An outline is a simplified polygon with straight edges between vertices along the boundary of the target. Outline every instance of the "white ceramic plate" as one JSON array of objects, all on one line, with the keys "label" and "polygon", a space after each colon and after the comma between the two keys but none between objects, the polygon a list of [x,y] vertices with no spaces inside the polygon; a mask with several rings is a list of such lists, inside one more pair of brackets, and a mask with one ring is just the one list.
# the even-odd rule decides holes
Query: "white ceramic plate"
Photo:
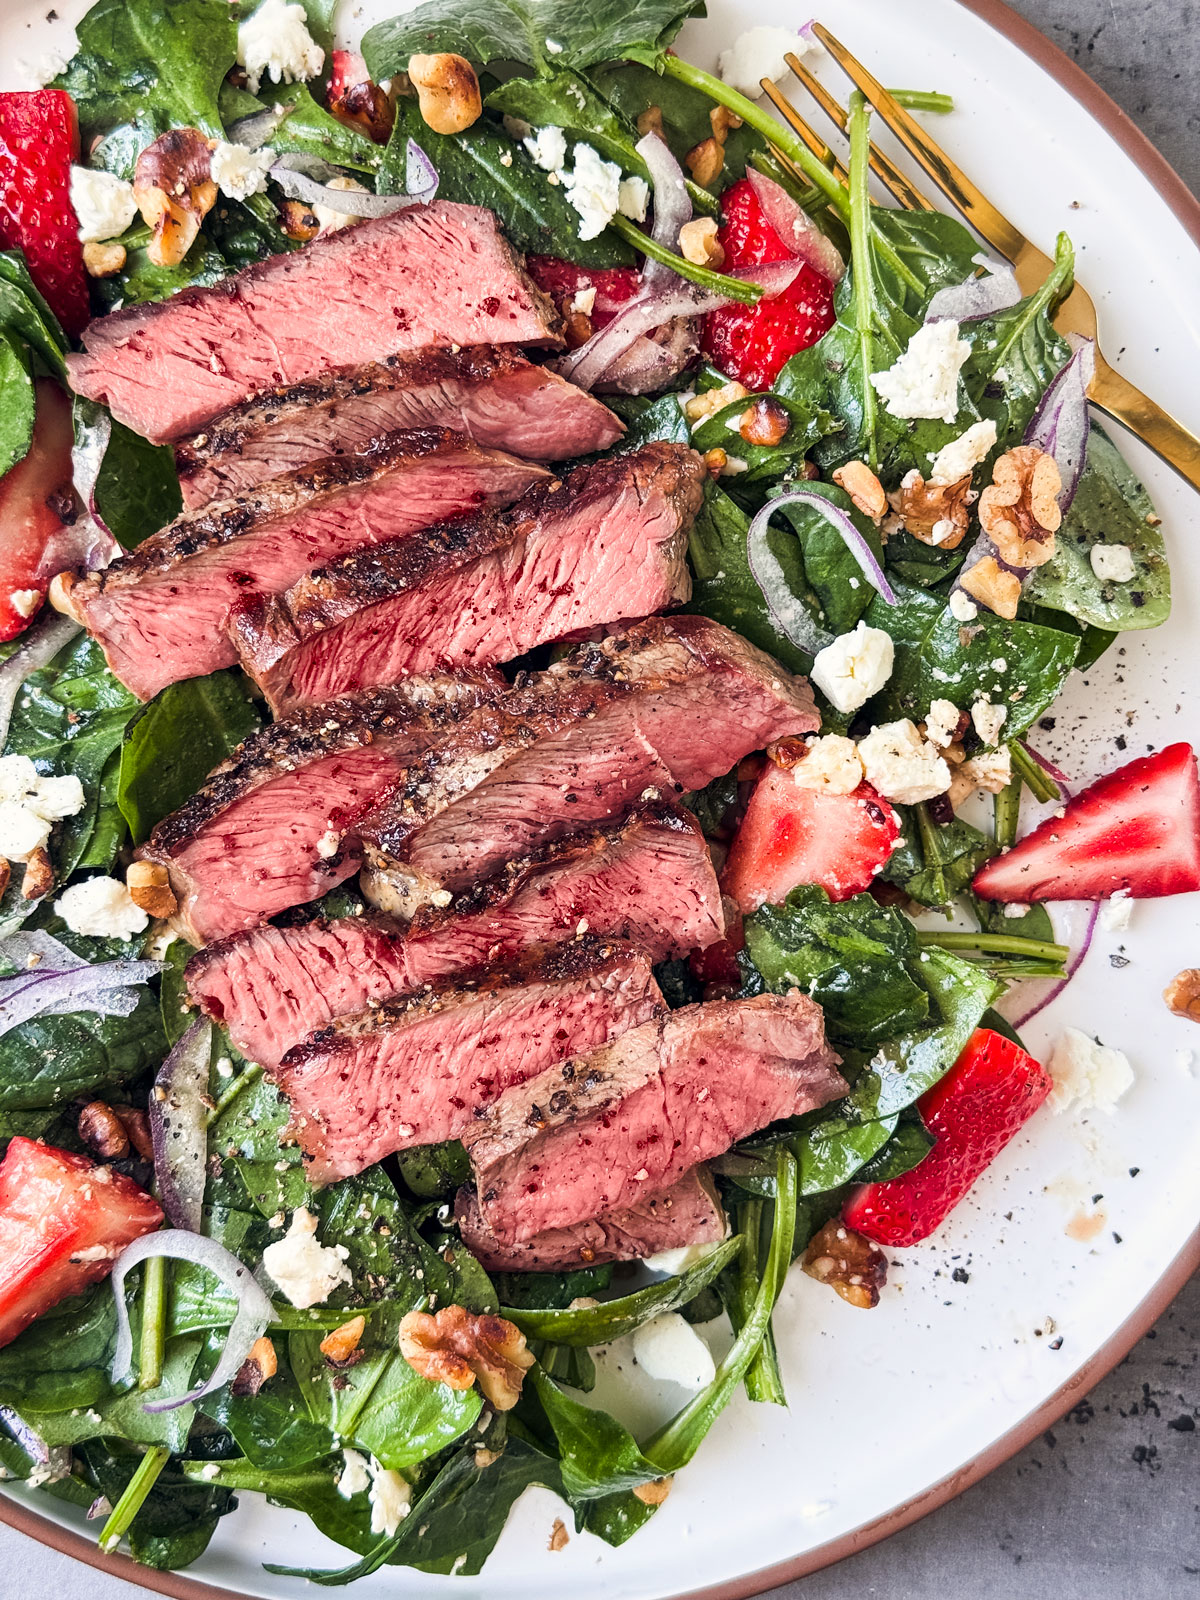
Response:
[{"label": "white ceramic plate", "polygon": [[[1035,1052],[1069,1022],[1128,1052],[1138,1077],[1115,1117],[1039,1115],[930,1243],[899,1254],[881,1307],[866,1315],[794,1272],[775,1318],[790,1409],[732,1403],[654,1521],[619,1551],[580,1535],[558,1554],[546,1549],[552,1522],[565,1508],[541,1489],[525,1494],[483,1576],[438,1580],[391,1568],[360,1585],[363,1595],[455,1596],[455,1600],[638,1600],[750,1594],[820,1565],[920,1515],[1013,1451],[1119,1357],[1196,1263],[1200,1192],[1200,1033],[1166,1011],[1160,992],[1177,969],[1200,959],[1195,897],[1139,904],[1126,934],[1101,933],[1068,995],[1027,1029]],[[1064,227],[1078,246],[1080,275],[1098,302],[1105,351],[1127,376],[1195,427],[1200,338],[1196,245],[1158,187],[1170,177],[1095,90],[1091,102],[1110,130],[1013,40],[1032,35],[995,0],[973,0],[1005,33],[953,0],[898,7],[890,0],[827,0],[821,17],[890,84],[953,91],[959,110],[936,123],[936,135],[1027,234],[1047,247]],[[1065,694],[1041,746],[1077,781],[1175,739],[1200,739],[1195,643],[1200,594],[1196,496],[1136,442],[1120,440],[1162,512],[1175,570],[1175,615],[1165,629],[1126,638]],[[118,1558],[110,1569],[175,1595],[311,1596],[306,1584],[265,1574],[262,1561],[341,1566],[348,1557],[302,1519],[246,1496],[189,1574],[150,1574]],[[0,34],[3,87],[28,86],[17,63],[72,46],[65,22],[45,23],[46,0],[9,0]],[[706,65],[750,23],[796,24],[787,0],[713,0],[710,20],[685,28],[681,51]],[[0,1510],[39,1537],[83,1555],[70,1515],[36,1494],[25,1499],[41,1516],[20,1515],[20,1494]],[[353,12],[353,33],[398,8],[394,0],[371,0]],[[681,1403],[680,1393],[639,1393],[639,1405],[663,1414]],[[628,1364],[614,1351],[605,1375],[626,1383]],[[1046,48],[1052,71],[1070,82],[1073,68]],[[835,67],[826,59],[822,75],[842,94]]]}]

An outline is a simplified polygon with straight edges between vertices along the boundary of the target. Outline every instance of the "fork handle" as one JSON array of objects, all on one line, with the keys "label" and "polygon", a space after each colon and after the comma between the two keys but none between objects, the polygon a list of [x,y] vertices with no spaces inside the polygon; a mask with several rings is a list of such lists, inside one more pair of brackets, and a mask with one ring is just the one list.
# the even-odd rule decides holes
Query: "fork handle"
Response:
[{"label": "fork handle", "polygon": [[1122,424],[1143,441],[1196,489],[1200,491],[1200,439],[1112,368],[1108,363],[1098,357],[1095,375],[1087,397],[1098,409]]}]

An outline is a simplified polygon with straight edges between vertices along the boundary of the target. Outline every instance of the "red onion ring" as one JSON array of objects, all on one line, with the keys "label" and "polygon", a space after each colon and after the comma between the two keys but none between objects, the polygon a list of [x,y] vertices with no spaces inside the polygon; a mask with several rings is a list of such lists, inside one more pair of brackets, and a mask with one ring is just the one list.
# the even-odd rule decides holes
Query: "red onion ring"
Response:
[{"label": "red onion ring", "polygon": [[[0,1037],[33,1017],[49,1013],[60,1014],[89,1011],[107,1015],[129,1015],[136,1006],[136,997],[128,991],[164,970],[161,961],[119,961],[88,965],[67,952],[72,964],[25,966],[29,955],[21,956],[27,942],[46,938],[52,946],[59,943],[46,935],[16,935],[2,947],[4,954],[20,960],[21,970],[9,977],[0,978]],[[45,962],[56,960],[54,954],[35,947],[34,952]]]},{"label": "red onion ring", "polygon": [[291,108],[278,104],[238,120],[228,128],[229,142],[239,144],[252,151],[256,151],[268,142]]},{"label": "red onion ring", "polygon": [[207,1107],[204,1102],[208,1089],[213,1024],[205,1019],[192,1024],[169,1052],[156,1078],[148,1106],[159,1198],[172,1227],[196,1233],[200,1230],[206,1181],[207,1143]]},{"label": "red onion ring", "polygon": [[6,742],[12,713],[21,686],[31,674],[47,666],[72,639],[82,632],[80,625],[71,618],[47,609],[22,637],[19,648],[0,665],[0,750]]},{"label": "red onion ring", "polygon": [[1082,902],[1090,907],[1082,940],[1079,947],[1069,958],[1063,978],[1053,980],[1044,994],[1018,1013],[1008,1018],[1017,1029],[1024,1026],[1062,993],[1079,969],[1090,948],[1096,928],[1101,905],[1100,901]]},{"label": "red onion ring", "polygon": [[925,314],[926,323],[943,320],[970,321],[981,319],[1018,304],[1023,296],[1013,270],[1008,263],[995,260],[982,253],[974,257],[974,261],[988,270],[984,277],[972,276],[960,284],[942,288],[935,293]]},{"label": "red onion ring", "polygon": [[1063,484],[1057,500],[1064,513],[1071,507],[1086,463],[1090,421],[1087,392],[1095,372],[1095,346],[1093,340],[1083,340],[1043,394],[1026,431],[1024,442],[1054,456]]},{"label": "red onion ring", "polygon": [[[681,168],[664,140],[655,133],[647,133],[634,147],[649,171],[653,190],[653,217],[651,237],[657,244],[675,253],[679,250],[680,229],[692,218],[693,210]],[[642,274],[642,282],[647,288],[673,275],[673,269],[665,263],[648,258]]]},{"label": "red onion ring", "polygon": [[[318,180],[307,168],[318,167],[329,173],[334,170],[324,163],[316,162],[305,156],[287,155],[275,162],[269,170],[269,175],[286,196],[308,205],[319,205],[342,214],[374,219],[384,217],[415,204],[425,203],[426,194],[378,195],[364,189],[338,189]],[[428,198],[437,190],[435,182]]]},{"label": "red onion ring", "polygon": [[77,492],[86,504],[88,516],[75,524],[76,540],[82,542],[77,562],[67,561],[64,565],[85,564],[89,570],[96,570],[110,564],[120,552],[119,544],[100,514],[96,497],[98,478],[111,440],[112,420],[108,410],[98,405],[77,399],[73,408],[74,442],[72,453],[72,475]]},{"label": "red onion ring", "polygon": [[1021,745],[1025,752],[1058,786],[1061,792],[1061,798],[1069,801],[1072,797],[1069,781],[1059,768],[1042,755],[1022,739]]},{"label": "red onion ring", "polygon": [[762,593],[773,622],[779,631],[801,650],[815,657],[821,649],[832,643],[834,636],[819,626],[808,609],[791,591],[780,563],[769,545],[767,537],[769,517],[775,502],[770,502],[753,519],[747,534],[747,558],[750,571]]},{"label": "red onion ring", "polygon": [[880,563],[867,541],[855,526],[849,515],[825,497],[810,490],[798,489],[773,498],[757,513],[751,525],[749,539],[756,539],[756,525],[760,525],[764,533],[771,515],[789,504],[802,504],[817,511],[840,535],[870,586],[891,606],[898,602]]},{"label": "red onion ring", "polygon": [[238,1309],[216,1368],[205,1382],[179,1397],[145,1404],[142,1409],[151,1414],[176,1409],[218,1390],[237,1374],[253,1346],[273,1320],[274,1310],[270,1299],[254,1279],[249,1268],[216,1241],[200,1234],[179,1230],[163,1230],[142,1236],[129,1245],[115,1260],[111,1280],[115,1301],[118,1332],[112,1367],[113,1382],[121,1383],[132,1369],[133,1339],[124,1292],[124,1281],[130,1269],[153,1257],[186,1261],[202,1267],[218,1278],[238,1298]]},{"label": "red onion ring", "polygon": [[831,282],[838,283],[845,274],[845,264],[837,248],[781,185],[748,165],[746,174],[768,222],[786,248]]},{"label": "red onion ring", "polygon": [[406,171],[405,176],[406,188],[412,198],[422,203],[429,203],[435,198],[439,184],[439,175],[431,158],[415,140],[408,138],[406,145]]}]

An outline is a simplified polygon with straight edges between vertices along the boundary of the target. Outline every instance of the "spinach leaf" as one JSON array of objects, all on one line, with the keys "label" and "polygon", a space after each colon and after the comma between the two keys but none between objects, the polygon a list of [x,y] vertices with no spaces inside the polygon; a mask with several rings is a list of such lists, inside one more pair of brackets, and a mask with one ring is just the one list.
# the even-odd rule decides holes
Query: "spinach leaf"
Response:
[{"label": "spinach leaf", "polygon": [[610,1287],[613,1275],[612,1264],[601,1264],[563,1272],[499,1272],[491,1275],[499,1301],[508,1307],[534,1311],[564,1310],[577,1298],[598,1296]]},{"label": "spinach leaf", "polygon": [[396,1159],[403,1182],[415,1195],[426,1199],[448,1197],[470,1179],[471,1167],[465,1149],[458,1140],[435,1145],[423,1146],[400,1152]]},{"label": "spinach leaf", "polygon": [[[129,550],[173,520],[182,510],[182,499],[170,446],[155,446],[114,420],[110,439],[98,476],[95,491],[97,511],[124,549]],[[93,404],[76,399],[76,408]]]},{"label": "spinach leaf", "polygon": [[663,1469],[646,1459],[630,1432],[608,1413],[569,1398],[535,1363],[526,1376],[525,1386],[537,1399],[556,1440],[564,1492],[574,1508],[621,1490],[629,1490],[663,1476]]},{"label": "spinach leaf", "polygon": [[[737,433],[738,419],[759,395],[753,395],[732,402],[703,420],[693,433],[691,443],[701,453],[720,447],[746,464],[733,481],[740,496],[752,488],[789,473],[817,442],[836,428],[834,420],[826,411],[813,407],[807,397],[772,395],[773,399],[789,413],[790,425],[782,440],[776,445],[747,444]],[[805,507],[788,508],[804,512]],[[835,488],[832,493],[840,495],[841,491]]]},{"label": "spinach leaf", "polygon": [[137,242],[126,241],[127,259],[125,266],[113,277],[95,281],[93,293],[101,311],[109,312],[124,306],[160,301],[185,288],[211,286],[228,276],[228,267],[224,258],[205,234],[200,233],[182,261],[173,266],[160,266],[150,261],[145,245],[149,235],[136,234]]},{"label": "spinach leaf", "polygon": [[910,898],[930,907],[940,907],[965,890],[982,864],[997,852],[994,841],[958,817],[945,825],[934,825],[925,818],[919,822],[917,808],[900,807],[902,834],[881,872],[883,878],[901,888]]},{"label": "spinach leaf", "polygon": [[140,990],[135,1010],[127,1017],[99,1015],[89,1012],[34,1017],[5,1034],[0,1071],[0,1111],[16,1111],[55,1106],[102,1087],[128,1083],[162,1061],[167,1049],[157,1003],[148,989]]},{"label": "spinach leaf", "polygon": [[366,1555],[379,1541],[370,1529],[371,1509],[365,1490],[346,1499],[336,1488],[346,1462],[341,1450],[330,1449],[315,1458],[303,1456],[275,1463],[250,1459],[222,1461],[213,1465],[197,1462],[182,1463],[182,1470],[189,1484],[212,1484],[225,1493],[243,1490],[264,1493],[271,1502],[298,1510],[311,1519],[321,1533],[357,1553]]},{"label": "spinach leaf", "polygon": [[827,1193],[856,1178],[864,1166],[884,1148],[897,1130],[897,1116],[893,1115],[874,1122],[859,1122],[843,1117],[828,1117],[799,1137],[796,1146],[800,1177],[800,1193],[805,1196]]},{"label": "spinach leaf", "polygon": [[[803,504],[791,504],[780,513],[790,523],[801,548],[805,586],[799,593],[816,613],[823,626],[835,633],[851,632],[870,603],[874,593],[841,535],[817,509]],[[805,486],[807,490],[846,513],[879,560],[883,555],[878,528],[858,510],[841,487],[813,482]]]},{"label": "spinach leaf", "polygon": [[188,680],[168,686],[131,723],[121,750],[118,795],[120,808],[136,844],[144,842],[157,822],[178,808],[203,784],[208,774],[261,723],[258,713],[246,693],[240,676],[224,670],[203,678]]},{"label": "spinach leaf", "polygon": [[626,433],[615,448],[616,453],[627,453],[639,449],[645,444],[659,440],[683,444],[690,444],[690,429],[676,393],[669,393],[653,399],[645,396],[631,397],[607,396],[604,401],[626,424]]},{"label": "spinach leaf", "polygon": [[[900,1114],[890,1140],[856,1173],[856,1181],[864,1183],[884,1182],[901,1176],[919,1165],[936,1142],[914,1108]],[[986,1014],[982,1021],[987,1022]]]},{"label": "spinach leaf", "polygon": [[[182,1466],[169,1461],[143,1501],[129,1529],[130,1550],[136,1560],[161,1571],[188,1565],[202,1554],[220,1518],[234,1509],[237,1503],[229,1489],[206,1480],[190,1478]],[[81,1444],[77,1451],[81,1466],[98,1493],[103,1495],[116,1505],[142,1459],[141,1452],[110,1439],[92,1439]]]},{"label": "spinach leaf", "polygon": [[34,381],[27,346],[9,329],[0,324],[0,477],[8,472],[28,454],[33,435],[36,405]]},{"label": "spinach leaf", "polygon": [[649,176],[644,162],[634,149],[638,136],[631,122],[620,116],[587,79],[565,68],[535,78],[512,77],[488,94],[487,109],[526,122],[535,127],[553,126],[565,129],[570,139],[587,142],[608,160],[619,164],[625,172]]},{"label": "spinach leaf", "polygon": [[66,371],[63,356],[68,346],[65,334],[48,304],[34,284],[22,251],[0,251],[0,324],[31,349],[49,374],[65,381]]},{"label": "spinach leaf", "polygon": [[123,1439],[134,1443],[164,1445],[174,1453],[184,1449],[195,1414],[194,1406],[189,1404],[170,1411],[155,1413],[145,1411],[145,1403],[179,1396],[186,1392],[202,1344],[198,1336],[170,1339],[166,1347],[162,1383],[154,1389],[142,1391],[135,1386],[85,1410],[45,1413],[29,1408],[24,1411],[25,1419],[48,1444],[76,1446],[88,1439]]},{"label": "spinach leaf", "polygon": [[23,1412],[27,1408],[46,1413],[59,1413],[93,1405],[113,1394],[109,1373],[116,1329],[116,1314],[111,1290],[106,1283],[55,1305],[0,1352],[0,1403]]},{"label": "spinach leaf", "polygon": [[[1089,438],[1088,459],[1072,505],[1057,536],[1055,552],[1050,561],[1033,573],[1025,589],[1026,598],[1036,605],[1067,613],[1085,625],[1111,633],[1160,626],[1170,615],[1171,583],[1165,545],[1149,495],[1104,431],[1093,424]],[[1091,567],[1090,551],[1099,543],[1127,545],[1132,554],[1136,574],[1130,582],[1116,583],[1099,579]]]},{"label": "spinach leaf", "polygon": [[259,91],[259,100],[283,111],[270,134],[270,145],[276,152],[308,154],[338,166],[370,174],[377,171],[383,159],[382,148],[362,132],[339,121],[314,99],[304,83],[272,85],[264,82]]},{"label": "spinach leaf", "polygon": [[[703,91],[672,77],[658,74],[652,67],[637,61],[609,62],[588,74],[593,84],[627,122],[635,125],[639,116],[651,106],[657,106],[662,114],[663,130],[668,146],[681,164],[690,150],[713,134],[710,116],[714,103]],[[763,138],[745,122],[740,128],[729,130],[723,147],[724,165],[712,188],[717,192],[744,175],[749,155],[766,150]]]}]

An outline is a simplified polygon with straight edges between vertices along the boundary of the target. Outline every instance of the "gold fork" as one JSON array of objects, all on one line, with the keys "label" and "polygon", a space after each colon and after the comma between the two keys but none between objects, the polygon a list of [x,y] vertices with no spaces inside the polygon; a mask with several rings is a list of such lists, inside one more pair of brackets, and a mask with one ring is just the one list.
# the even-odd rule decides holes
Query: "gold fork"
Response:
[{"label": "gold fork", "polygon": [[[933,182],[988,245],[1011,262],[1019,285],[1026,295],[1039,287],[1055,263],[1031,242],[989,200],[867,69],[821,24],[813,24],[813,33]],[[1086,290],[1077,282],[1054,319],[1060,332],[1077,334],[1095,341],[1095,374],[1087,395],[1096,408],[1124,425],[1196,488],[1200,490],[1200,439],[1122,376],[1106,361],[1099,347],[1095,304]],[[781,116],[844,184],[844,170],[828,148],[769,79],[761,84]],[[927,201],[887,156],[872,148],[872,170],[906,209],[930,209]],[[848,125],[848,113],[794,55],[787,56],[787,64],[843,133]]]}]

